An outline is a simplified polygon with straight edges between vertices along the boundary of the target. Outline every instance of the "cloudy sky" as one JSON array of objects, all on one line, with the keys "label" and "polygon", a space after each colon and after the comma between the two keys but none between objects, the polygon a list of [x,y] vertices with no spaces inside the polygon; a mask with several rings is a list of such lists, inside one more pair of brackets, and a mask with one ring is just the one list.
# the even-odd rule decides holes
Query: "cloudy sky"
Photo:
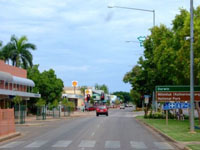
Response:
[{"label": "cloudy sky", "polygon": [[[0,39],[5,45],[9,40],[11,35],[14,34],[19,37],[23,35],[27,36],[30,42],[37,45],[37,50],[33,52],[34,60],[34,64],[40,64],[41,71],[53,68],[56,72],[57,76],[64,81],[65,86],[71,86],[72,80],[77,80],[80,86],[84,85],[93,86],[95,83],[108,85],[111,92],[116,91],[130,91],[130,85],[124,84],[122,80],[125,73],[129,71],[136,64],[138,59],[143,53],[143,49],[138,42],[137,37],[141,36],[145,36],[149,34],[148,29],[152,27],[153,23],[153,14],[150,12],[143,12],[139,11],[115,8],[109,9],[107,5],[116,6],[121,6],[148,9],[156,11],[156,25],[164,24],[170,27],[173,17],[179,12],[179,8],[185,8],[189,10],[189,0],[0,0]],[[200,0],[194,0],[195,7],[200,4]],[[128,43],[124,41],[134,41]]]}]

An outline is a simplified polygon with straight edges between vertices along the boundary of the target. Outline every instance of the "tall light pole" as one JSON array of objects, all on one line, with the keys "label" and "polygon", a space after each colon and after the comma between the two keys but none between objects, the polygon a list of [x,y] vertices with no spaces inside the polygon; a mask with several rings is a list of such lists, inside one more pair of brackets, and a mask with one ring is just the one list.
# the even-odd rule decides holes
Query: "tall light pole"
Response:
[{"label": "tall light pole", "polygon": [[117,8],[128,9],[135,10],[148,12],[152,12],[153,14],[153,28],[155,25],[155,10],[142,9],[129,7],[113,6],[108,6],[108,8]]},{"label": "tall light pole", "polygon": [[190,131],[191,133],[194,132],[194,57],[193,46],[194,38],[193,23],[193,0],[190,0]]}]

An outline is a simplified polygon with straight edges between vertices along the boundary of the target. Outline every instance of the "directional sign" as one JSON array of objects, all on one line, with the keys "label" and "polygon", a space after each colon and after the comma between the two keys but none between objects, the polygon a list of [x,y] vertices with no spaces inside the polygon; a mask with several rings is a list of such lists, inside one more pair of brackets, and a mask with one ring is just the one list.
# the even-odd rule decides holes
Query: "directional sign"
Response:
[{"label": "directional sign", "polygon": [[163,107],[163,110],[177,109],[186,109],[190,107],[190,104],[186,102],[173,102],[175,103],[166,102]]},{"label": "directional sign", "polygon": [[140,36],[136,39],[138,39],[140,43],[140,47],[143,47],[143,42],[145,41],[146,37],[144,36]]},{"label": "directional sign", "polygon": [[[156,98],[158,102],[168,102],[172,101],[176,102],[185,101],[189,101],[190,99],[190,87],[188,86],[156,86]],[[194,89],[195,93],[194,91],[194,97],[195,101],[200,101],[200,86],[195,86]]]}]

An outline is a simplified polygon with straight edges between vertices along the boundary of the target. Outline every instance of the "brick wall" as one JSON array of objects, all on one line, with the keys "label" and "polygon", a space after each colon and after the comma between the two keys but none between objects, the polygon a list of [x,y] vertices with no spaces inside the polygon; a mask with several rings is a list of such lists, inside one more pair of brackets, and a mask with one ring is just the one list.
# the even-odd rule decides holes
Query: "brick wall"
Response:
[{"label": "brick wall", "polygon": [[16,67],[6,64],[5,64],[3,60],[0,60],[0,71],[9,73],[14,76],[25,78],[27,78],[27,71],[23,69]]},{"label": "brick wall", "polygon": [[12,133],[16,132],[15,126],[14,113],[14,109],[0,109],[0,136],[2,136]]}]

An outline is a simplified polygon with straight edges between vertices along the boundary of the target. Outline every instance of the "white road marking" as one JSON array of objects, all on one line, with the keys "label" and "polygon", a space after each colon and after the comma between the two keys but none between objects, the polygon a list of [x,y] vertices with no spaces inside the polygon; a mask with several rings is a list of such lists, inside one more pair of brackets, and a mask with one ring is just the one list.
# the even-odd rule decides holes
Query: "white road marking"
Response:
[{"label": "white road marking", "polygon": [[105,146],[105,148],[120,148],[120,141],[106,141]]},{"label": "white road marking", "polygon": [[99,126],[101,125],[97,125],[97,128],[101,127]]},{"label": "white road marking", "polygon": [[46,141],[36,141],[26,146],[25,148],[36,148],[40,147],[48,142]]},{"label": "white road marking", "polygon": [[61,147],[65,148],[68,147],[72,142],[73,141],[63,140],[61,141],[59,141],[52,146],[53,147],[63,148]]},{"label": "white road marking", "polygon": [[171,149],[174,149],[171,145],[166,142],[154,142],[155,146],[159,148],[160,149],[169,149],[167,150]]},{"label": "white road marking", "polygon": [[147,149],[146,145],[142,142],[130,141],[131,147],[137,149]]},{"label": "white road marking", "polygon": [[12,142],[2,146],[0,146],[0,148],[12,148],[17,146],[25,142],[26,141],[14,141],[16,142]]},{"label": "white road marking", "polygon": [[81,143],[79,145],[79,147],[88,148],[93,148],[95,146],[96,142],[97,141],[89,140],[85,140],[81,141]]}]

